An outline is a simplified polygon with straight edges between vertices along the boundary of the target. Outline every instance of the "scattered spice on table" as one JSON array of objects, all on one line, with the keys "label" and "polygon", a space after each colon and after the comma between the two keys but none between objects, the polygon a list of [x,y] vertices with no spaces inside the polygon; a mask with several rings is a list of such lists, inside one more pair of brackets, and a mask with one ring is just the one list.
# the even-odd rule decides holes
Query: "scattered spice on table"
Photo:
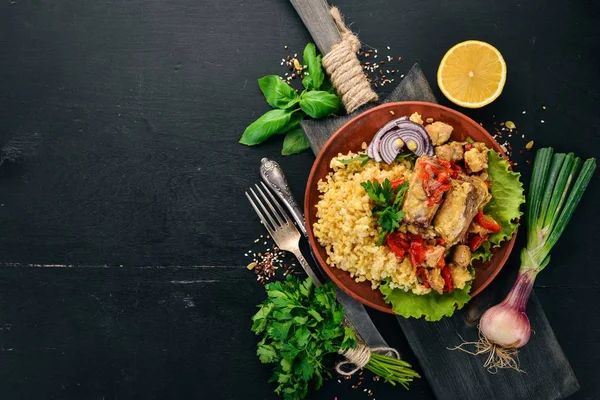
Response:
[{"label": "scattered spice on table", "polygon": [[[368,78],[372,85],[376,88],[382,87],[395,81],[394,77],[399,71],[399,67],[403,57],[388,55],[382,55],[386,60],[376,60],[378,57],[378,49],[360,49],[358,53],[359,59]],[[285,67],[287,70],[281,78],[291,86],[296,79],[301,80],[306,73],[307,66],[302,64],[298,58],[298,54],[294,53],[281,58],[280,65]],[[391,50],[391,46],[386,46],[386,50]],[[289,49],[286,44],[283,49]],[[400,78],[405,77],[402,73]]]},{"label": "scattered spice on table", "polygon": [[[376,59],[378,56],[378,49],[370,49],[366,50],[360,49],[358,53],[359,59],[368,78],[372,85],[376,88],[382,87],[395,81],[394,77],[397,72],[399,72],[399,64],[402,60],[402,57],[397,57],[389,55],[381,55],[386,59],[383,61],[369,61],[370,58]],[[387,50],[391,50],[391,46],[386,46]]]},{"label": "scattered spice on table", "polygon": [[279,249],[276,245],[272,243],[269,235],[259,235],[261,236],[253,241],[261,248],[257,249],[249,249],[244,255],[247,257],[252,257],[252,261],[247,265],[247,269],[254,272],[257,276],[257,281],[264,284],[274,279],[278,270],[283,271],[283,276],[293,273],[295,265],[294,263],[288,263],[285,252]]}]

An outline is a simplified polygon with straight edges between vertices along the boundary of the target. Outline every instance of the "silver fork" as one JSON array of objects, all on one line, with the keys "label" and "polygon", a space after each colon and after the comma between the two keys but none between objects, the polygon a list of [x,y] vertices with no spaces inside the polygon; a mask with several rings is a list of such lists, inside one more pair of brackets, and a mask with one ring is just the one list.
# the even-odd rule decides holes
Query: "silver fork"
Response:
[{"label": "silver fork", "polygon": [[[307,274],[313,281],[315,286],[319,286],[321,283],[300,251],[299,246],[301,235],[286,212],[282,208],[279,203],[265,185],[261,181],[262,189],[257,183],[255,187],[260,196],[251,187],[249,191],[252,195],[245,191],[246,196],[259,217],[261,221],[278,247],[283,250],[294,254]],[[277,207],[278,212],[274,208]]]}]

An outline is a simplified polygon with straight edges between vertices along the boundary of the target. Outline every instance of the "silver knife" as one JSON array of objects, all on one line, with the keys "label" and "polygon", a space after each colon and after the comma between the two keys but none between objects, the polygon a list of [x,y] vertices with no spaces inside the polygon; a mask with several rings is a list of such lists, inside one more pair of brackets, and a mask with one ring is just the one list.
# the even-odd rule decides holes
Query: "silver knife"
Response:
[{"label": "silver knife", "polygon": [[[336,288],[336,294],[338,302],[343,306],[347,320],[366,343],[369,347],[389,347],[389,346],[376,327],[363,305],[348,295],[338,288]],[[262,178],[265,183],[279,198],[292,215],[299,228],[305,237],[307,237],[304,215],[298,206],[291,192],[283,171],[277,162],[264,158],[261,160],[260,173]],[[319,265],[315,259],[311,248],[311,255],[316,264]]]}]

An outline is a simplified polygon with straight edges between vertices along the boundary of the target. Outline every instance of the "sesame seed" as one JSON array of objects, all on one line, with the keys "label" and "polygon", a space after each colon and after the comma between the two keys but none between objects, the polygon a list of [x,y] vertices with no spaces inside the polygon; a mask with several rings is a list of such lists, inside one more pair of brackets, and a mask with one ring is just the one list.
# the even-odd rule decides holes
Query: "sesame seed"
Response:
[{"label": "sesame seed", "polygon": [[526,111],[522,111],[522,114],[526,114]]},{"label": "sesame seed", "polygon": [[390,46],[387,46],[387,49],[390,50]]},{"label": "sesame seed", "polygon": [[543,120],[540,121],[542,124],[546,122]]}]

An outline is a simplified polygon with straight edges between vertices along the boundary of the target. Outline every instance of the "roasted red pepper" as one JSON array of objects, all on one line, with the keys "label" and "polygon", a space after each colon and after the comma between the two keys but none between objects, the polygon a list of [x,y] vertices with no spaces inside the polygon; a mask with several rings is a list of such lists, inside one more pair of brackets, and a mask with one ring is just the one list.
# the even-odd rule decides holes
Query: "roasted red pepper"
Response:
[{"label": "roasted red pepper", "polygon": [[457,164],[453,162],[451,162],[451,170],[452,170],[451,174],[452,178],[457,178],[459,174],[465,173],[462,167]]},{"label": "roasted red pepper", "polygon": [[401,178],[401,179],[396,180],[391,182],[391,186],[395,189],[400,185],[404,184],[405,182],[405,180]]},{"label": "roasted red pepper", "polygon": [[498,232],[501,230],[501,226],[492,218],[488,216],[484,215],[482,210],[479,210],[479,211],[475,218],[476,223],[480,225],[483,228],[492,232]]},{"label": "roasted red pepper", "polygon": [[449,182],[451,177],[455,178],[461,171],[459,167],[449,161],[439,160],[440,167],[439,168],[429,163],[423,162],[421,163],[422,171],[419,177],[422,179],[422,186],[428,197],[428,206],[431,207],[435,204],[438,204],[442,201],[443,193],[449,190],[450,188]]},{"label": "roasted red pepper", "polygon": [[444,193],[450,189],[452,187],[448,184],[444,184],[435,190],[431,196],[428,201],[428,206],[430,207],[434,205],[434,204],[438,204],[442,202],[442,198]]},{"label": "roasted red pepper", "polygon": [[410,251],[413,256],[415,260],[418,264],[424,262],[426,252],[422,244],[422,243],[415,242],[411,242]]},{"label": "roasted red pepper", "polygon": [[439,260],[436,266],[438,268],[442,268],[446,267],[446,263],[444,258],[442,255]]},{"label": "roasted red pepper", "polygon": [[484,242],[488,240],[489,236],[490,235],[475,235],[470,239],[469,244],[470,250],[473,251],[477,250]]},{"label": "roasted red pepper", "polygon": [[399,258],[404,258],[406,255],[406,251],[410,248],[410,244],[405,240],[405,235],[399,232],[397,232],[388,235],[386,240],[387,244],[391,251],[395,253]]},{"label": "roasted red pepper", "polygon": [[448,172],[444,171],[441,171],[437,176],[437,181],[444,184],[449,182],[449,176]]},{"label": "roasted red pepper", "polygon": [[444,286],[444,291],[448,292],[452,292],[454,290],[452,278],[450,269],[448,266],[444,266],[441,271],[441,274],[443,278],[445,283]]},{"label": "roasted red pepper", "polygon": [[423,240],[422,235],[416,234],[406,234],[406,239],[410,242],[408,250],[410,258],[413,268],[417,268],[420,264],[424,262],[426,253],[426,249],[423,245]]}]

